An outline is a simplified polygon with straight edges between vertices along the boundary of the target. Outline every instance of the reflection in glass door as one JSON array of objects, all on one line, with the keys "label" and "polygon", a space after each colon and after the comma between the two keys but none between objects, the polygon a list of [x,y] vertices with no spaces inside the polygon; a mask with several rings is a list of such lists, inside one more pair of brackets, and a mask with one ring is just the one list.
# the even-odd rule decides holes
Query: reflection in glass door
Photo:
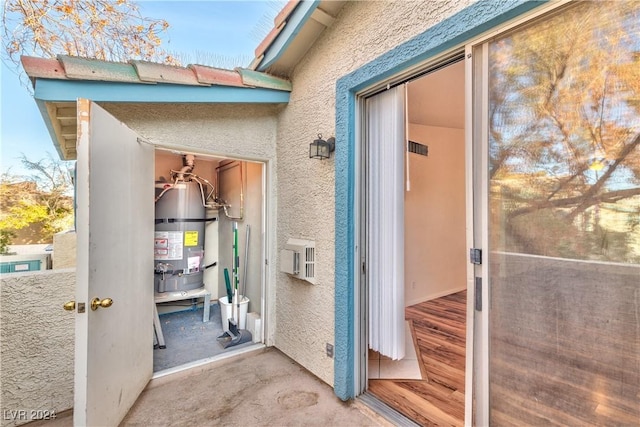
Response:
[{"label": "reflection in glass door", "polygon": [[488,99],[487,126],[489,149],[488,181],[489,241],[489,415],[491,425],[637,425],[640,415],[640,142],[640,3],[636,1],[580,2],[488,42]]}]

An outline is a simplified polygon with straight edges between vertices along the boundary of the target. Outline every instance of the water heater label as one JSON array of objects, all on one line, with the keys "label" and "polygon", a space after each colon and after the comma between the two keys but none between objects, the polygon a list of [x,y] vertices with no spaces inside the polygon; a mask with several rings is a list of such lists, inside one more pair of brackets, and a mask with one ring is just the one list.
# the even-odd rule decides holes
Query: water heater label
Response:
[{"label": "water heater label", "polygon": [[184,246],[197,246],[198,244],[198,231],[185,231],[184,236]]},{"label": "water heater label", "polygon": [[155,232],[154,249],[154,260],[179,260],[183,259],[183,232],[177,231],[173,231],[171,232]]},{"label": "water heater label", "polygon": [[191,257],[187,258],[188,269],[188,273],[192,273],[200,271],[200,266],[201,262],[199,256],[195,256]]}]

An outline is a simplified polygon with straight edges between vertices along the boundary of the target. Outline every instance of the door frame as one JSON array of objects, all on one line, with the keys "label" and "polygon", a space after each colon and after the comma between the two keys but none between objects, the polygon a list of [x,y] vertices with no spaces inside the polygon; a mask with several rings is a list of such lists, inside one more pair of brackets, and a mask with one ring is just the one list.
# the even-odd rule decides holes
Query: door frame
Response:
[{"label": "door frame", "polygon": [[[358,130],[355,157],[357,176],[355,192],[358,204],[355,208],[358,246],[355,251],[356,263],[357,290],[355,294],[356,326],[355,330],[357,334],[355,363],[356,381],[355,387],[357,395],[365,392],[368,387],[368,277],[365,265],[368,246],[366,206],[367,206],[367,134],[367,112],[365,100],[393,86],[404,84],[432,72],[442,70],[461,61],[465,61],[465,74],[464,78],[465,90],[465,181],[466,238],[467,247],[473,247],[474,237],[474,209],[473,205],[474,175],[473,148],[472,144],[470,95],[471,61],[464,46],[460,46],[435,57],[408,72],[383,81],[356,94],[357,99],[356,126]],[[469,344],[473,342],[474,322],[474,304],[475,293],[474,278],[475,270],[470,262],[465,266],[467,273],[467,304],[465,387],[465,423],[469,424],[472,414],[472,403],[473,363],[474,346]],[[405,117],[409,113],[405,110]]]},{"label": "door frame", "polygon": [[[361,214],[360,210],[361,170],[360,157],[362,134],[362,109],[363,95],[368,91],[404,80],[448,53],[465,49],[465,61],[470,53],[466,49],[571,1],[561,0],[548,3],[528,0],[515,0],[498,6],[490,2],[476,2],[413,38],[339,79],[336,84],[336,143],[335,228],[335,344],[334,391],[339,398],[346,400],[357,396],[363,392],[362,383],[367,374],[361,360],[366,351],[366,326],[362,323],[364,290],[361,281]],[[477,388],[480,383],[488,391],[488,371],[475,363],[472,355],[467,357],[465,404],[465,423],[473,424],[473,401],[477,408],[485,408],[484,414],[476,414],[476,420],[488,418],[488,396],[481,393]],[[465,81],[467,94],[465,103],[467,168],[474,162],[469,147],[473,148],[472,93],[472,68],[465,70]],[[473,308],[468,305],[467,347],[475,345],[481,334],[474,322]],[[485,378],[473,378],[476,370],[485,371]],[[468,301],[474,299],[473,286],[469,286]],[[484,349],[485,359],[484,365],[488,366],[488,344]],[[467,187],[473,183],[473,176],[467,172]],[[473,280],[473,268],[468,266],[468,280]],[[488,335],[488,323],[481,328],[486,331],[484,341]],[[488,287],[484,286],[483,297],[488,296]],[[473,198],[473,192],[467,191],[467,198]],[[482,266],[482,276],[486,276],[486,267]],[[468,240],[474,235],[467,230]],[[470,28],[469,22],[476,24]]]},{"label": "door frame", "polygon": [[[261,328],[262,344],[273,347],[273,332],[270,327],[275,310],[270,310],[270,301],[275,300],[269,296],[274,290],[271,284],[276,282],[273,277],[276,270],[269,267],[276,262],[271,255],[277,252],[269,250],[270,246],[276,242],[275,229],[275,203],[270,203],[274,187],[273,176],[275,167],[272,160],[261,158],[255,158],[244,156],[235,156],[231,154],[218,154],[213,150],[170,143],[150,141],[139,136],[138,141],[151,145],[157,150],[183,154],[194,154],[197,162],[197,156],[230,160],[241,162],[249,162],[261,165],[261,193],[262,233],[260,237],[262,241],[261,248],[261,281],[260,285],[261,293],[260,307],[261,313]],[[194,363],[185,364],[185,370],[195,367]],[[171,373],[182,371],[178,368],[173,369]],[[215,360],[206,359],[206,363],[214,362]],[[155,372],[152,379],[158,377]]]}]

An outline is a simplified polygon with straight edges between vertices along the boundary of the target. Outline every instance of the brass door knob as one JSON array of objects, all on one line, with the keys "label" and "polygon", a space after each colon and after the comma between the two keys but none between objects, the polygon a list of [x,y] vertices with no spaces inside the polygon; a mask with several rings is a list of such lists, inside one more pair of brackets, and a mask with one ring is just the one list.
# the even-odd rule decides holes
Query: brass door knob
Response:
[{"label": "brass door knob", "polygon": [[91,309],[94,311],[101,307],[103,308],[107,308],[111,306],[113,304],[113,300],[110,298],[101,299],[96,297],[96,298],[92,299],[91,302]]},{"label": "brass door knob", "polygon": [[64,310],[69,311],[74,311],[76,307],[76,302],[72,300],[68,302],[63,305]]}]

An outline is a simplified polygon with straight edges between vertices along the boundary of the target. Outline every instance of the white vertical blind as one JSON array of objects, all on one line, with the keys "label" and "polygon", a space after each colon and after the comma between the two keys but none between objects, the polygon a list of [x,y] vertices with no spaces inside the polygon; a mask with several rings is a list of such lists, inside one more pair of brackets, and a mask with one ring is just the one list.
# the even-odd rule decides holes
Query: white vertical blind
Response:
[{"label": "white vertical blind", "polygon": [[404,185],[405,123],[405,86],[401,85],[367,99],[367,117],[368,187],[367,191],[368,229],[368,257],[367,261],[369,290],[369,347],[394,360],[398,360],[404,358]]}]

